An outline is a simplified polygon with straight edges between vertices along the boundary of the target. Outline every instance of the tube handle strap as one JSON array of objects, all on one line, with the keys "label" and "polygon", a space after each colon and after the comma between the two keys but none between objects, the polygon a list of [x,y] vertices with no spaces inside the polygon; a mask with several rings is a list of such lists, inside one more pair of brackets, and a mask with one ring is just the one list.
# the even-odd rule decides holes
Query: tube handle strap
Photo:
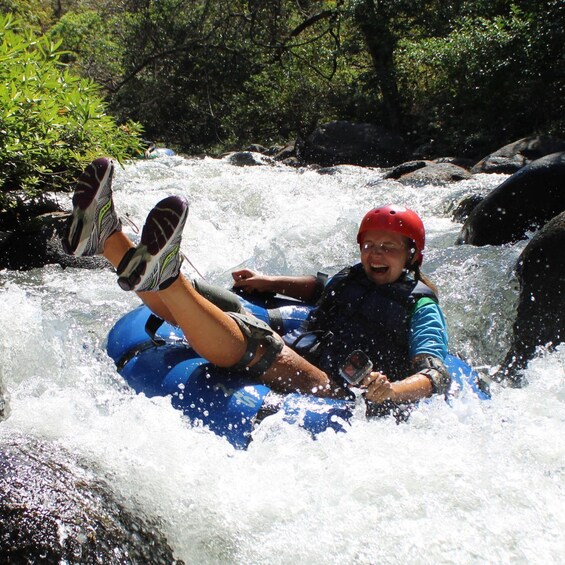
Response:
[{"label": "tube handle strap", "polygon": [[156,333],[163,324],[164,320],[152,313],[148,318],[145,325],[145,331],[155,346],[162,346],[167,342],[161,337],[156,335]]}]

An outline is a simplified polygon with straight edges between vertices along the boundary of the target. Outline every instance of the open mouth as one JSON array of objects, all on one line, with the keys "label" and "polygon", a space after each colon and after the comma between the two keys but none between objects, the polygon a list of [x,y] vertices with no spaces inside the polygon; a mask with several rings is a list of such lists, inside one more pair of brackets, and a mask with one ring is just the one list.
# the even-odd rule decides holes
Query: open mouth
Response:
[{"label": "open mouth", "polygon": [[385,265],[376,264],[372,264],[371,263],[370,268],[373,273],[379,274],[383,274],[387,272],[389,268],[389,267]]}]

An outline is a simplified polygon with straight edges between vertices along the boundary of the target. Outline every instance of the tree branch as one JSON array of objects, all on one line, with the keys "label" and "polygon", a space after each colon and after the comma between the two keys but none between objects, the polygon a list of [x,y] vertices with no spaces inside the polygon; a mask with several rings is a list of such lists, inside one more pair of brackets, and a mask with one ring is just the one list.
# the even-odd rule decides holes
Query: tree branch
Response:
[{"label": "tree branch", "polygon": [[304,21],[293,30],[290,32],[289,37],[295,37],[301,33],[307,28],[312,26],[319,21],[323,19],[328,19],[334,17],[336,14],[336,12],[332,10],[326,10],[313,15]]}]

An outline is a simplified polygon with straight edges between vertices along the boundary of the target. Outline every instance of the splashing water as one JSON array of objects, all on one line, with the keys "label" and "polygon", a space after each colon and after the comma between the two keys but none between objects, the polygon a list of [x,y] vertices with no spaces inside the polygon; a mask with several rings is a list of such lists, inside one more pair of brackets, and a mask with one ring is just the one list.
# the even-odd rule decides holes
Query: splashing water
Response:
[{"label": "splashing water", "polygon": [[[122,496],[161,521],[177,557],[188,563],[288,564],[301,563],[561,563],[565,545],[565,346],[543,353],[527,368],[528,387],[520,390],[493,387],[493,400],[482,403],[467,393],[458,397],[450,408],[438,398],[417,410],[407,424],[398,425],[387,419],[367,422],[360,414],[347,435],[327,431],[314,441],[307,433],[274,416],[260,425],[248,450],[241,453],[205,429],[191,426],[166,398],[149,399],[128,389],[105,354],[105,337],[116,319],[139,303],[136,297],[120,291],[112,271],[85,271],[52,266],[29,272],[0,271],[0,376],[11,394],[11,415],[0,427],[57,442],[85,459],[111,482]],[[490,191],[506,177],[481,175],[448,187],[404,186],[384,179],[381,170],[342,166],[331,175],[279,166],[237,168],[223,160],[170,158],[138,162],[116,171],[115,200],[118,211],[141,226],[149,209],[167,194],[185,194],[192,205],[181,248],[208,281],[228,286],[232,269],[243,266],[274,274],[332,273],[356,260],[355,235],[360,218],[370,207],[387,202],[408,205],[423,217],[428,236],[424,270],[437,283],[450,330],[451,349],[475,365],[489,367],[501,362],[508,345],[518,292],[512,269],[526,242],[500,247],[454,246],[460,225],[451,221],[448,209],[465,196]]]}]

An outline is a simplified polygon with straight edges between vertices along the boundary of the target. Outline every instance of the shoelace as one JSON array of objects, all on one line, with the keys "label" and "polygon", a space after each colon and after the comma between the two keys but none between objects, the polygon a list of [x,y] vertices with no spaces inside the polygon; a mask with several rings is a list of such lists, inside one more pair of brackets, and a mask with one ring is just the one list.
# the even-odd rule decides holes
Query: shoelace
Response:
[{"label": "shoelace", "polygon": [[207,280],[206,279],[195,266],[184,252],[181,252],[182,257],[187,261],[187,262],[194,270],[203,280]]},{"label": "shoelace", "polygon": [[129,216],[129,214],[124,214],[126,215],[120,216],[120,220],[121,220],[128,224],[132,229],[136,235],[139,235],[140,231],[138,227]]}]

